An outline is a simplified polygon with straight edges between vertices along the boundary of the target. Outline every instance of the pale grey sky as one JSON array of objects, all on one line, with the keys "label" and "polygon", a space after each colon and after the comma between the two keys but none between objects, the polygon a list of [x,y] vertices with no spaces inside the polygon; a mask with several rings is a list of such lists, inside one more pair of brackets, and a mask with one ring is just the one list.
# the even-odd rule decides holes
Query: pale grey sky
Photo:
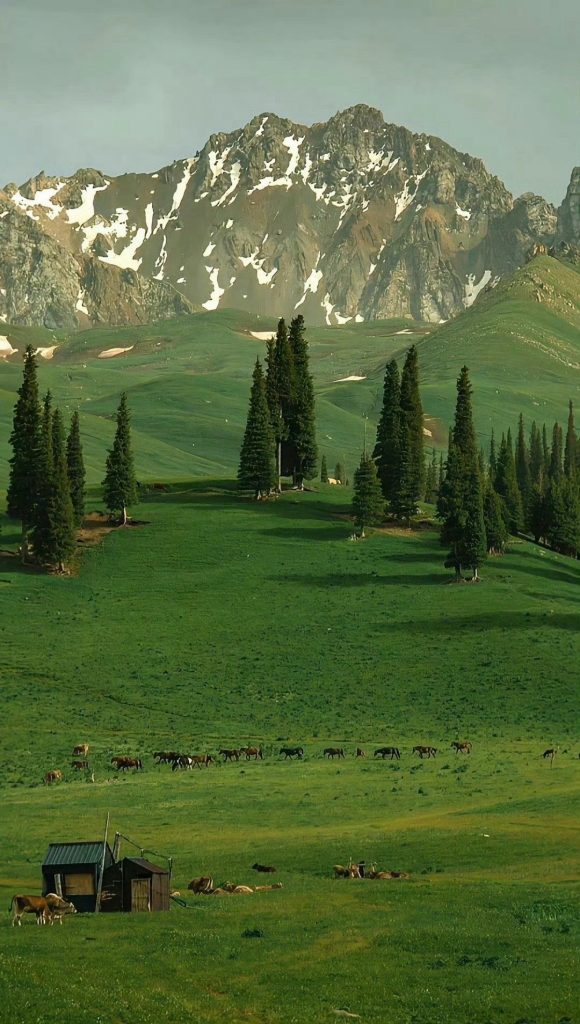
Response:
[{"label": "pale grey sky", "polygon": [[212,132],[237,128],[262,111],[271,111],[306,124],[325,119],[340,109],[362,102],[380,108],[388,121],[439,136],[457,148],[480,158],[516,194],[532,190],[559,204],[574,165],[580,163],[579,6],[574,0],[157,0],[0,0],[0,184],[23,181],[41,169],[52,174],[68,174],[85,165],[111,173],[152,170],[197,151]]}]

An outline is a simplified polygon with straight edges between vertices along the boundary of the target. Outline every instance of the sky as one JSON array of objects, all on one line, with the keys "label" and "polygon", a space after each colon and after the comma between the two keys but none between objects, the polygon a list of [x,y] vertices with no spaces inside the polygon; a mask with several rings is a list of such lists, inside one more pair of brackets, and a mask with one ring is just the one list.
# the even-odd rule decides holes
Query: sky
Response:
[{"label": "sky", "polygon": [[112,175],[128,171],[151,171],[201,150],[211,133],[235,130],[261,112],[273,112],[304,124],[322,121],[342,109],[361,102],[381,109],[386,121],[441,137],[458,149],[480,157],[514,194],[533,191],[558,204],[565,194],[572,167],[580,162],[580,89],[579,85],[580,7],[577,0],[279,0],[49,0],[0,0],[0,186],[10,181],[21,183],[39,171],[66,176],[80,167],[95,167]]}]

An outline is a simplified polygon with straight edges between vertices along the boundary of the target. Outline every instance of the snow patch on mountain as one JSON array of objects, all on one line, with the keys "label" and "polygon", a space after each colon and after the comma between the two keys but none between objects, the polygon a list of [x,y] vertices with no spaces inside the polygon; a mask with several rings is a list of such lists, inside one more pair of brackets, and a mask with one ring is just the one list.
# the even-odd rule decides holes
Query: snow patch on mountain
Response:
[{"label": "snow patch on mountain", "polygon": [[316,294],[320,282],[323,276],[323,272],[317,269],[320,259],[320,252],[318,252],[314,267],[304,284],[304,291],[302,296],[295,305],[293,309],[298,309],[304,302],[308,293]]},{"label": "snow patch on mountain", "polygon": [[40,219],[32,213],[33,208],[38,207],[45,209],[49,218],[53,221],[62,211],[63,207],[52,202],[55,195],[61,190],[65,183],[60,180],[57,186],[36,191],[32,199],[25,197],[18,191],[11,196],[12,202],[31,217],[31,219],[37,220]]},{"label": "snow patch on mountain", "polygon": [[218,279],[219,277],[219,267],[206,266],[205,268],[209,276],[212,287],[212,292],[209,299],[206,302],[202,303],[203,308],[209,311],[217,310],[221,297],[225,293],[225,289],[220,287]]},{"label": "snow patch on mountain", "polygon": [[107,181],[104,186],[97,186],[90,184],[81,190],[81,203],[79,207],[67,210],[67,219],[69,224],[75,224],[82,226],[89,220],[95,216],[94,205],[95,197],[98,193],[106,190],[111,182]]},{"label": "snow patch on mountain", "polygon": [[266,259],[265,257],[258,259],[259,247],[257,247],[248,257],[243,257],[239,256],[238,258],[243,267],[251,266],[256,272],[258,283],[262,285],[269,285],[273,287],[272,281],[279,268],[274,267],[268,272],[263,271],[263,265]]},{"label": "snow patch on mountain", "polygon": [[466,221],[469,221],[471,218],[471,211],[464,210],[460,208],[456,202],[456,211],[457,215]]},{"label": "snow patch on mountain", "polygon": [[467,274],[467,282],[465,286],[464,304],[467,309],[472,305],[479,294],[491,280],[492,274],[491,270],[485,270],[480,280],[476,283],[475,274]]},{"label": "snow patch on mountain", "polygon": [[[241,164],[238,162],[234,162],[230,169],[230,185],[219,199],[211,202],[212,207],[218,207],[224,205],[227,199],[230,197],[237,187],[239,183],[241,175]],[[233,198],[229,201],[233,203]]]}]

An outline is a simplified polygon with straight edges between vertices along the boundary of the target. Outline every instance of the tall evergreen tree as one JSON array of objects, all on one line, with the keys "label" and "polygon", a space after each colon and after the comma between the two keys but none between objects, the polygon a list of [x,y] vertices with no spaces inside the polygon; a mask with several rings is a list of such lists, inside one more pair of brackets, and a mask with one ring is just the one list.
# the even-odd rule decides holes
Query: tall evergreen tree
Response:
[{"label": "tall evergreen tree", "polygon": [[511,533],[516,534],[523,526],[523,513],[521,497],[517,481],[511,433],[508,429],[507,437],[503,434],[498,454],[496,473],[494,485],[496,490],[502,499],[505,507],[505,516],[506,524]]},{"label": "tall evergreen tree", "polygon": [[542,427],[542,445],[543,471],[544,479],[548,479],[550,471],[550,448],[548,443],[546,423],[544,423]]},{"label": "tall evergreen tree", "polygon": [[323,453],[321,463],[321,476],[320,478],[322,483],[328,483],[328,474],[327,463],[325,455]]},{"label": "tall evergreen tree", "polygon": [[365,526],[380,523],[384,517],[385,503],[374,460],[365,451],[361,457],[360,464],[354,475],[354,489],[352,503],[352,511],[356,525],[360,532],[361,537],[365,537]]},{"label": "tall evergreen tree", "polygon": [[560,480],[551,480],[546,497],[547,511],[547,522],[546,537],[551,547],[562,553],[576,558],[580,547],[580,504],[578,490],[573,481],[561,476]]},{"label": "tall evergreen tree", "polygon": [[471,399],[472,391],[467,367],[463,367],[457,382],[457,400],[452,440],[448,457],[446,476],[438,505],[439,514],[443,520],[441,534],[442,543],[449,545],[451,550],[448,561],[455,568],[456,578],[460,580],[462,566],[469,566],[472,570],[474,580],[478,580],[478,568],[486,557],[487,545],[483,512],[482,483],[478,463],[478,454],[473,420]]},{"label": "tall evergreen tree", "polygon": [[425,481],[425,501],[431,504],[436,503],[438,491],[437,474],[437,453],[433,447],[432,453],[432,457],[427,465]]},{"label": "tall evergreen tree", "polygon": [[552,442],[550,452],[550,461],[548,475],[551,482],[560,482],[562,475],[562,458],[563,434],[562,429],[558,422],[555,421],[552,434]]},{"label": "tall evergreen tree", "polygon": [[439,459],[438,472],[437,491],[438,495],[440,494],[442,485],[444,480],[444,464],[443,453],[440,453]]},{"label": "tall evergreen tree", "polygon": [[66,564],[75,550],[75,526],[73,505],[71,500],[65,450],[64,431],[60,411],[55,409],[52,419],[52,448],[53,462],[51,482],[48,492],[46,513],[42,529],[34,534],[35,553],[42,563],[55,566],[61,572],[65,570]]},{"label": "tall evergreen tree", "polygon": [[124,392],[121,396],[116,419],[117,426],[112,448],[109,451],[106,462],[106,472],[103,484],[103,495],[106,506],[112,514],[121,514],[123,525],[127,524],[127,508],[137,501],[137,490],[132,449],[130,425],[130,414],[128,406],[127,394]]},{"label": "tall evergreen tree", "polygon": [[417,509],[417,500],[415,490],[416,478],[413,477],[411,467],[411,446],[409,440],[409,432],[406,418],[402,415],[400,423],[400,445],[398,471],[396,480],[389,503],[389,511],[396,519],[404,521],[410,529],[411,520]]},{"label": "tall evergreen tree", "polygon": [[515,461],[516,477],[521,497],[522,507],[523,525],[527,527],[529,520],[529,509],[531,490],[531,478],[529,457],[524,430],[523,414],[520,414],[519,418],[515,454]]},{"label": "tall evergreen tree", "polygon": [[418,353],[415,344],[409,350],[406,357],[401,378],[400,400],[402,416],[406,423],[407,430],[409,487],[416,504],[420,501],[424,490],[424,453],[423,412],[420,395],[419,380]]},{"label": "tall evergreen tree", "polygon": [[538,486],[542,483],[544,464],[542,448],[541,434],[537,426],[535,421],[531,425],[530,440],[530,476],[532,486]]},{"label": "tall evergreen tree", "polygon": [[490,480],[485,484],[483,509],[488,554],[503,554],[508,537],[508,533],[504,516],[504,507],[501,499]]},{"label": "tall evergreen tree", "polygon": [[571,399],[569,405],[569,411],[566,436],[564,450],[564,474],[568,480],[572,480],[576,477],[577,447],[577,439],[575,429],[573,406]]},{"label": "tall evergreen tree", "polygon": [[51,517],[53,510],[51,502],[54,495],[55,478],[54,474],[55,466],[54,452],[52,396],[49,390],[43,401],[41,421],[41,434],[39,454],[39,466],[38,497],[32,517],[32,532],[35,555],[40,562],[51,564],[53,527]]},{"label": "tall evergreen tree", "polygon": [[383,402],[377,430],[376,444],[373,452],[384,497],[389,502],[391,501],[399,482],[401,433],[401,407],[400,402],[401,386],[398,368],[395,360],[391,360],[387,365],[384,379]]},{"label": "tall evergreen tree", "polygon": [[334,477],[338,482],[342,484],[346,484],[346,473],[344,465],[340,461],[336,463]]},{"label": "tall evergreen tree", "polygon": [[41,415],[39,400],[36,359],[33,348],[29,345],[25,351],[23,377],[14,411],[13,426],[10,438],[12,450],[7,497],[7,510],[9,517],[21,520],[22,537],[21,548],[22,559],[26,562],[28,555],[28,533],[34,522],[34,515],[38,499],[40,479]]},{"label": "tall evergreen tree", "polygon": [[497,454],[494,430],[492,427],[491,433],[489,455],[489,475],[491,480],[494,481],[497,468]]},{"label": "tall evergreen tree", "polygon": [[317,457],[314,387],[309,367],[308,345],[305,334],[304,318],[301,314],[292,319],[288,338],[293,360],[294,380],[288,427],[288,439],[295,452],[294,483],[302,486],[304,480],[313,478],[316,473]]},{"label": "tall evergreen tree", "polygon": [[67,469],[68,473],[71,497],[75,518],[75,523],[77,527],[82,524],[85,512],[85,477],[86,477],[80,433],[80,423],[78,411],[75,411],[71,419],[71,424],[66,446]]},{"label": "tall evergreen tree", "polygon": [[265,382],[260,362],[257,358],[253,374],[247,422],[241,448],[238,475],[238,482],[241,489],[252,492],[258,501],[276,486],[277,478],[276,473],[274,436],[267,399]]}]

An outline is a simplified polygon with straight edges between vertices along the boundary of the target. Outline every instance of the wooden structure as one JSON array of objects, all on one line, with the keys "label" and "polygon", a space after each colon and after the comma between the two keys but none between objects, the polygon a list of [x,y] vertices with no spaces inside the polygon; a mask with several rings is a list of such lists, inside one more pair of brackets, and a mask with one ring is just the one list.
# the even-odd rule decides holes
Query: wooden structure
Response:
[{"label": "wooden structure", "polygon": [[170,875],[167,869],[158,866],[143,858],[126,857],[108,867],[104,871],[101,898],[101,908],[102,912],[117,911],[135,912],[164,911],[170,910]]},{"label": "wooden structure", "polygon": [[73,843],[56,843],[50,844],[42,865],[43,887],[43,894],[52,892],[73,903],[78,912],[94,912],[97,908],[97,896],[103,871],[113,864],[113,856],[108,844],[101,841]]}]

